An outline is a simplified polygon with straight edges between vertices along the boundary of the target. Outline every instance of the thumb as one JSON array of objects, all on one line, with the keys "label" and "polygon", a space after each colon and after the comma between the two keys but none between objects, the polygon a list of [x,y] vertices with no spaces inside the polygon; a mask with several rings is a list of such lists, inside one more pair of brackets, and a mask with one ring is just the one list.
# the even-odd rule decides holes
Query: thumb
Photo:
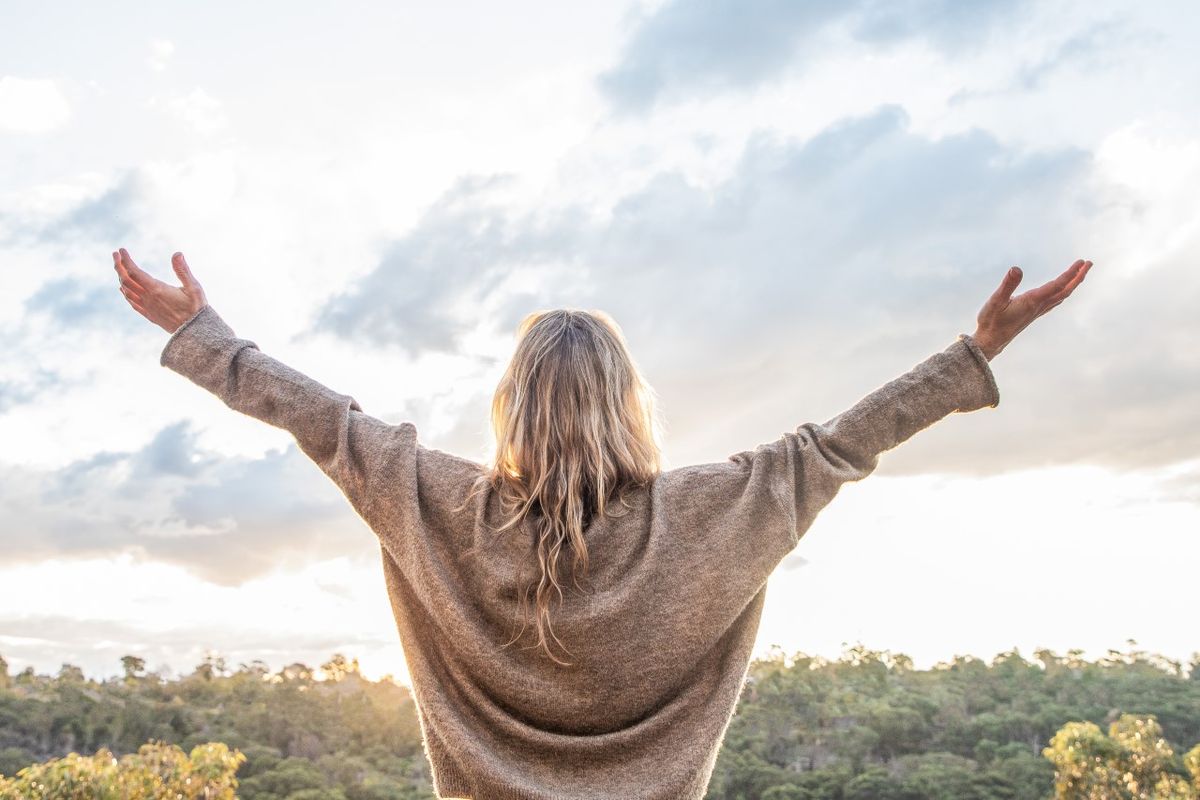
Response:
[{"label": "thumb", "polygon": [[192,274],[182,252],[175,252],[172,257],[172,264],[174,271],[185,289],[193,289],[199,286],[198,282]]}]

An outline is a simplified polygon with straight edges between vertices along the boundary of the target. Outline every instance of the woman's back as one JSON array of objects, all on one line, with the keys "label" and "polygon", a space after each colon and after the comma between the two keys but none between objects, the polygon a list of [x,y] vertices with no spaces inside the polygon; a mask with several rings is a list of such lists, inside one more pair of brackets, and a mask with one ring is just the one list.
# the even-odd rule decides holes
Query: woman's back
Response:
[{"label": "woman's back", "polygon": [[[413,452],[409,507],[420,509],[421,520],[397,528],[400,539],[383,538],[385,574],[440,795],[454,797],[493,798],[702,797],[749,664],[770,569],[790,548],[786,521],[773,501],[755,497],[746,461],[691,466],[662,473],[651,486],[630,493],[623,515],[597,517],[586,530],[591,566],[580,590],[569,584],[554,611],[554,628],[573,666],[565,667],[546,656],[528,630],[504,648],[521,630],[519,595],[528,578],[530,537],[525,529],[494,536],[498,504],[494,493],[483,494],[456,518],[453,511],[479,465],[417,444]],[[482,545],[475,555],[460,557],[472,545]]]},{"label": "woman's back", "polygon": [[777,439],[719,462],[686,466],[661,473],[649,486],[628,493],[626,505],[593,520],[585,532],[590,568],[579,589],[569,582],[553,610],[555,634],[568,651],[569,667],[548,658],[521,624],[520,595],[535,575],[530,525],[495,533],[502,516],[496,492],[467,493],[483,465],[420,445],[412,423],[397,426],[390,474],[401,476],[364,517],[381,538],[388,589],[413,684],[436,789],[442,796],[481,798],[703,798],[725,730],[736,705],[753,650],[769,576],[844,482],[863,478],[875,468],[879,454],[949,413],[997,405],[999,395],[986,359],[965,336],[823,425],[805,424]]}]

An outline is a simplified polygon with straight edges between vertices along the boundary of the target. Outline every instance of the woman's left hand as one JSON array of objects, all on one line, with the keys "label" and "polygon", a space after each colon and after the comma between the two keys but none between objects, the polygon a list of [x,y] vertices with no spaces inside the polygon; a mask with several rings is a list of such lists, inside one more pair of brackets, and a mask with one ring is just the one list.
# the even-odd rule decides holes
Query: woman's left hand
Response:
[{"label": "woman's left hand", "polygon": [[1003,350],[1012,339],[1037,318],[1063,302],[1083,280],[1094,263],[1089,260],[1078,259],[1053,281],[1014,297],[1012,293],[1023,277],[1021,269],[1015,266],[1009,269],[999,286],[984,305],[977,318],[977,327],[974,338],[989,361]]},{"label": "woman's left hand", "polygon": [[158,280],[137,266],[124,247],[113,253],[114,268],[120,277],[120,289],[131,306],[148,320],[160,326],[169,333],[173,333],[186,321],[207,304],[203,289],[193,276],[181,252],[174,253],[172,260],[173,270],[183,285],[178,287]]}]

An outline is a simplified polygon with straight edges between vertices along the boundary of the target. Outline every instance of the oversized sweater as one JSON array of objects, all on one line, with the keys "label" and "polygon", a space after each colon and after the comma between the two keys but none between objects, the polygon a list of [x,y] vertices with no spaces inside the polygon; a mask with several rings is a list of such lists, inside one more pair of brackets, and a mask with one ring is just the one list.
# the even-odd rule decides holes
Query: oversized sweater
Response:
[{"label": "oversized sweater", "polygon": [[845,482],[861,480],[876,468],[880,454],[951,413],[998,406],[999,394],[988,360],[968,333],[823,424],[809,422],[724,460],[663,470],[648,487],[632,494],[625,515],[598,517],[585,530],[591,568],[580,592],[568,579],[562,604],[551,605],[553,632],[569,650],[570,668],[555,664],[528,638],[503,648],[518,628],[518,592],[536,559],[528,529],[497,538],[489,527],[500,523],[497,493],[481,492],[456,513],[483,464],[420,444],[413,422],[387,423],[364,412],[356,401],[266,355],[250,340],[239,338],[211,306],[205,306],[169,337],[159,362],[213,393],[233,409],[290,432],[303,452],[336,484],[379,541],[386,586],[411,680],[425,752],[439,796],[479,800],[695,800],[704,797],[723,737],[743,688],[764,602],[767,579]]}]

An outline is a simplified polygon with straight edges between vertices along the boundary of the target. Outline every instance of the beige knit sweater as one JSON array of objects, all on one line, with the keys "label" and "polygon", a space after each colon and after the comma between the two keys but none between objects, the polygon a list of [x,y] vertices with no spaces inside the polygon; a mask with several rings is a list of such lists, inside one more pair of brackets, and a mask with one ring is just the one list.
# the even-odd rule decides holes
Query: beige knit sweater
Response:
[{"label": "beige knit sweater", "polygon": [[[767,579],[845,482],[861,480],[875,469],[880,454],[951,413],[998,406],[999,392],[986,357],[967,333],[824,424],[809,423],[721,461],[663,471],[650,488],[633,496],[627,515],[597,519],[587,530],[591,592],[565,591],[564,604],[551,606],[553,630],[572,653],[573,668],[556,665],[533,645],[532,623],[523,639],[502,650],[516,629],[518,572],[534,563],[528,536],[504,536],[489,547],[485,525],[499,522],[496,494],[481,492],[465,510],[455,514],[481,464],[419,444],[413,423],[388,424],[363,412],[358,403],[272,358],[235,332],[207,305],[170,336],[159,362],[215,394],[229,407],[292,433],[301,449],[335,482],[379,540],[386,584],[411,679],[435,789],[443,797],[501,800],[699,799],[704,796],[722,740],[743,686],[763,607]],[[482,555],[462,557],[468,546],[484,544]]]}]

